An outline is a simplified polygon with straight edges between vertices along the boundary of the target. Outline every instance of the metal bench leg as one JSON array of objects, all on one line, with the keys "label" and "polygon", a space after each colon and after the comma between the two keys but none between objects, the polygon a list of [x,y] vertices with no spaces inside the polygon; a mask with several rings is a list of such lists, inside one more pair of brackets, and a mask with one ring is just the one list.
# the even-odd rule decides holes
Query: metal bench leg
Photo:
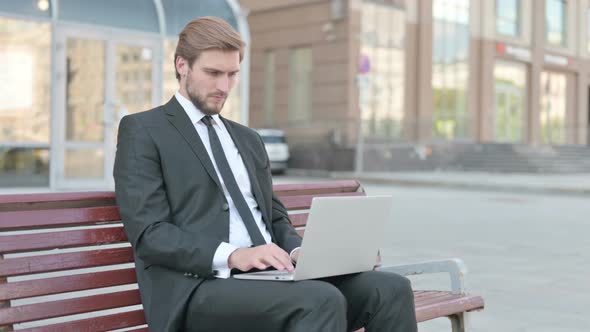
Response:
[{"label": "metal bench leg", "polygon": [[454,332],[464,332],[466,331],[465,324],[465,318],[464,313],[460,313],[455,315],[449,316],[450,322],[451,320],[452,330]]}]

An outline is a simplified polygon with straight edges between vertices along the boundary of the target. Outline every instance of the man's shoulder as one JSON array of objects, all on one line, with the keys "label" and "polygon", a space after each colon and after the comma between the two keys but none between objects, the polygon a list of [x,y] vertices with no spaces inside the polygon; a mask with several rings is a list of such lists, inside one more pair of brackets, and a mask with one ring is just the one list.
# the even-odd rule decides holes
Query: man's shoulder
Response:
[{"label": "man's shoulder", "polygon": [[235,132],[240,135],[248,137],[256,138],[258,137],[258,133],[253,129],[237,122],[226,118],[223,118],[224,122],[225,125],[229,127],[229,129]]},{"label": "man's shoulder", "polygon": [[164,109],[164,105],[160,105],[151,109],[127,115],[126,117],[128,117],[144,122],[142,121],[147,121],[161,118],[165,112]]},{"label": "man's shoulder", "polygon": [[141,128],[142,127],[146,128],[161,125],[163,121],[165,113],[164,105],[163,105],[144,111],[143,111],[126,115],[121,120],[121,125],[125,126],[129,126],[129,125]]}]

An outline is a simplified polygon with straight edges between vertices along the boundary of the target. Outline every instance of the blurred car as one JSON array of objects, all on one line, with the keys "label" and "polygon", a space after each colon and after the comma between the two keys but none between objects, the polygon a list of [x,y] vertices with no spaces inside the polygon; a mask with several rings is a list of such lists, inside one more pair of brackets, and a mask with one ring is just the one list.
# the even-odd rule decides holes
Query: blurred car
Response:
[{"label": "blurred car", "polygon": [[275,129],[256,129],[256,130],[263,140],[270,162],[271,171],[274,173],[283,173],[287,170],[287,165],[290,155],[288,145],[287,145],[284,131]]}]

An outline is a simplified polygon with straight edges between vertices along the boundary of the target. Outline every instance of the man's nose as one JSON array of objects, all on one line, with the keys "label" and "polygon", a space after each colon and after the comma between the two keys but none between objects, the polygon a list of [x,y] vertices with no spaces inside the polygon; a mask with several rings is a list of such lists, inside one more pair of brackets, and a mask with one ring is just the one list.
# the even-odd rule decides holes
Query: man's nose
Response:
[{"label": "man's nose", "polygon": [[226,93],[229,91],[230,84],[229,83],[230,80],[229,79],[226,75],[222,75],[222,76],[218,78],[216,87],[217,89]]}]

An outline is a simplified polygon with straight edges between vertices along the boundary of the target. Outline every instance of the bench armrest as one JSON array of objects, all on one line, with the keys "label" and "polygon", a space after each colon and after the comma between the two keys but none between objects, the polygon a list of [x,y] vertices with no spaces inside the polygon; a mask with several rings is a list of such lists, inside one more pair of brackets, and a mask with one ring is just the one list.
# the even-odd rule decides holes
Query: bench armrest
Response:
[{"label": "bench armrest", "polygon": [[378,267],[376,270],[380,271],[391,272],[406,276],[433,273],[449,273],[450,277],[452,294],[464,294],[465,291],[463,278],[467,271],[467,267],[461,259],[455,258],[437,261],[430,261],[412,264],[393,266],[386,266]]}]

